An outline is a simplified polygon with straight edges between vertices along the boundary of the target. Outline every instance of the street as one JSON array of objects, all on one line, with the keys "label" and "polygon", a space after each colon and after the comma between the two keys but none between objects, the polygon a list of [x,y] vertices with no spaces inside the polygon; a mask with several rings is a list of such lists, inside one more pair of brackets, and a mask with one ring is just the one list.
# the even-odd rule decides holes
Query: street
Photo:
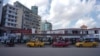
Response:
[{"label": "street", "polygon": [[100,48],[25,48],[19,47],[20,48],[16,47],[18,48],[8,47],[6,48],[0,48],[0,56],[100,56]]},{"label": "street", "polygon": [[66,47],[64,48],[60,47],[54,48],[49,46],[41,47],[43,48],[38,47],[34,48],[27,47],[23,44],[19,44],[14,47],[7,47],[1,46],[0,49],[0,56],[100,56],[100,45],[96,48],[79,48],[72,46]]}]

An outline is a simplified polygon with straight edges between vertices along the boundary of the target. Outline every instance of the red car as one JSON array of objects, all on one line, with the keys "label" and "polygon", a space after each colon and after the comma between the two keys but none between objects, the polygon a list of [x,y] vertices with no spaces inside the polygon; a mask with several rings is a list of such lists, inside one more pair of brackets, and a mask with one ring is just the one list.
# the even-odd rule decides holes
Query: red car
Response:
[{"label": "red car", "polygon": [[69,45],[69,43],[68,42],[60,41],[56,41],[58,42],[53,42],[52,46],[55,47],[65,47]]}]

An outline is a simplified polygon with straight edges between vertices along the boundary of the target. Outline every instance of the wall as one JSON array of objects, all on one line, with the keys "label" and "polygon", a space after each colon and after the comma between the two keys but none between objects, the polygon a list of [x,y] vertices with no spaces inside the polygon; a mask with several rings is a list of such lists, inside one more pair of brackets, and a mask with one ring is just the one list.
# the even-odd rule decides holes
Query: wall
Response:
[{"label": "wall", "polygon": [[22,26],[22,21],[23,9],[18,9],[17,12],[18,13],[17,16],[17,28],[21,28]]}]

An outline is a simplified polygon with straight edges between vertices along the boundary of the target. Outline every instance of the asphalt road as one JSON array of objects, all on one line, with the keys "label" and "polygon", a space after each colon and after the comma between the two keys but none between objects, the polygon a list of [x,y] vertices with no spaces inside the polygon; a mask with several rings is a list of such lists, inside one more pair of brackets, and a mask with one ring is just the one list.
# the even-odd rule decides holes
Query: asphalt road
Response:
[{"label": "asphalt road", "polygon": [[100,56],[100,48],[29,48],[27,47],[28,48],[23,47],[25,48],[21,47],[8,47],[6,48],[0,48],[0,56]]},{"label": "asphalt road", "polygon": [[41,48],[39,47],[32,48],[28,47],[27,48],[25,44],[16,44],[15,47],[5,47],[4,45],[0,45],[0,56],[100,56],[100,43],[98,47],[94,48],[78,48],[72,45],[68,46],[70,47],[64,47],[66,48],[60,47],[54,48],[50,46],[46,46]]}]

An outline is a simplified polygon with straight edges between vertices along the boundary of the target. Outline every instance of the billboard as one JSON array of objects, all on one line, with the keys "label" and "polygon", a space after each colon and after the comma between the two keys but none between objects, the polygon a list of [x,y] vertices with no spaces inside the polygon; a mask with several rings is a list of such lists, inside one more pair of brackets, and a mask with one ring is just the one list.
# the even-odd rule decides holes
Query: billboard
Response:
[{"label": "billboard", "polygon": [[15,30],[11,30],[12,33],[17,33],[28,34],[32,34],[32,30],[30,29],[25,30],[27,29],[17,29]]}]

